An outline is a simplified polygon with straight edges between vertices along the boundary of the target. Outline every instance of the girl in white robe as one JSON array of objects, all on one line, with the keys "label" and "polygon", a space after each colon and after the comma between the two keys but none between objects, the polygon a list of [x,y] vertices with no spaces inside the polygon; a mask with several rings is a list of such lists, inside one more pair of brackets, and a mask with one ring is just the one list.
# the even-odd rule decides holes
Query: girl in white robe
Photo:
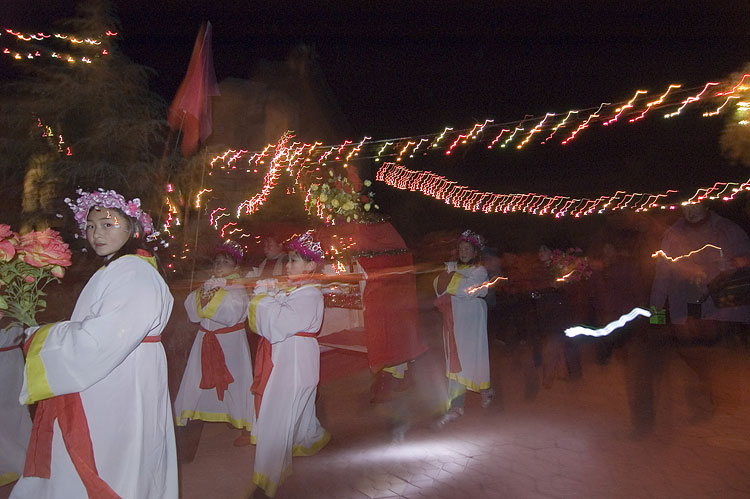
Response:
[{"label": "girl in white robe", "polygon": [[245,328],[249,298],[243,286],[227,285],[228,280],[239,279],[239,262],[242,258],[241,247],[235,243],[227,243],[219,249],[214,261],[213,276],[200,288],[189,294],[184,303],[190,321],[201,324],[192,347],[174,406],[177,426],[185,426],[189,420],[200,420],[210,422],[226,422],[238,429],[245,430],[235,441],[235,445],[249,445],[251,441],[250,431],[255,418],[251,388],[253,372]]},{"label": "girl in white robe", "polygon": [[[257,445],[253,481],[268,496],[274,496],[281,482],[292,471],[292,456],[309,456],[321,449],[330,440],[330,435],[320,424],[316,416],[315,403],[317,386],[319,379],[319,347],[316,337],[322,325],[324,309],[323,297],[319,287],[309,280],[323,256],[319,243],[313,243],[308,233],[291,241],[287,266],[291,287],[278,291],[271,289],[269,293],[256,293],[251,300],[248,315],[249,327],[262,337],[256,361],[256,378],[253,386],[256,397],[257,422],[253,427],[252,434]],[[255,291],[265,287],[265,281],[261,281]]]},{"label": "girl in white robe", "polygon": [[21,346],[24,338],[23,327],[18,324],[7,328],[0,328],[0,486],[6,485],[16,480],[21,476],[24,466],[26,451],[31,432],[32,423],[28,409],[19,403],[18,398],[22,384],[24,368],[24,362]]},{"label": "girl in white robe", "polygon": [[446,360],[446,374],[449,380],[448,410],[440,420],[438,424],[444,424],[462,415],[464,411],[466,390],[482,393],[482,407],[488,407],[494,395],[490,385],[489,353],[487,331],[487,305],[483,298],[487,293],[489,283],[487,269],[478,261],[483,242],[480,236],[468,230],[460,236],[458,248],[459,262],[447,262],[445,271],[435,279],[434,285],[437,296],[436,304],[443,314],[444,322],[444,345]]},{"label": "girl in white robe", "polygon": [[112,190],[82,194],[77,204],[71,206],[88,241],[97,255],[106,258],[106,263],[90,279],[80,294],[70,320],[27,329],[27,356],[20,401],[25,404],[38,402],[23,475],[9,497],[34,499],[51,498],[70,499],[91,497],[102,498],[176,499],[178,495],[177,466],[172,413],[167,386],[166,354],[159,339],[172,311],[173,297],[157,269],[155,258],[140,249],[146,233],[153,230],[148,215],[141,211],[137,200],[127,201]]}]

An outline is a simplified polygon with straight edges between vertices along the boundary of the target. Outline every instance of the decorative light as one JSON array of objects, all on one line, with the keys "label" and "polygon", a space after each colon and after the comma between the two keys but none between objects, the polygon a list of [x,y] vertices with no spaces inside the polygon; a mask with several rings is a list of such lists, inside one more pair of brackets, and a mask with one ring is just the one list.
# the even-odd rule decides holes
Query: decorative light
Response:
[{"label": "decorative light", "polygon": [[610,323],[603,328],[597,329],[593,329],[581,326],[570,327],[565,330],[565,335],[568,337],[573,337],[583,335],[598,337],[610,335],[614,331],[624,326],[629,322],[640,316],[651,317],[651,312],[638,306],[628,313],[622,316],[618,319]]}]

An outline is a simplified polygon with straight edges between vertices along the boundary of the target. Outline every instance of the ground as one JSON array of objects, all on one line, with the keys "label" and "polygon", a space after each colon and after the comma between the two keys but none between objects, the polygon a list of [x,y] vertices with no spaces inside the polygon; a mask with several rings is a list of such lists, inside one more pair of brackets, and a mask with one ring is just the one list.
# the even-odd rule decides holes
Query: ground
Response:
[{"label": "ground", "polygon": [[[731,405],[717,405],[712,416],[695,420],[686,403],[685,390],[693,374],[672,350],[666,353],[658,387],[655,426],[650,433],[635,432],[631,424],[628,374],[634,355],[627,347],[617,349],[608,365],[597,365],[591,343],[583,349],[583,376],[574,380],[556,379],[550,388],[542,386],[527,345],[508,346],[493,341],[491,348],[492,382],[498,393],[492,406],[482,410],[479,395],[468,395],[466,415],[439,430],[433,425],[444,384],[439,315],[427,306],[421,307],[421,330],[430,350],[410,365],[411,387],[388,404],[370,404],[370,375],[363,358],[337,350],[323,353],[318,417],[333,436],[328,446],[312,457],[295,457],[293,472],[280,489],[277,498],[493,498],[628,498],[707,497],[738,498],[750,496],[750,434],[746,431],[750,415],[750,350],[739,345],[721,345],[714,350],[714,384],[721,392],[733,394]],[[223,424],[206,424],[194,462],[180,466],[181,498],[243,498],[250,491],[255,447],[232,447],[237,431]],[[0,489],[0,499],[9,496],[10,485]]]}]

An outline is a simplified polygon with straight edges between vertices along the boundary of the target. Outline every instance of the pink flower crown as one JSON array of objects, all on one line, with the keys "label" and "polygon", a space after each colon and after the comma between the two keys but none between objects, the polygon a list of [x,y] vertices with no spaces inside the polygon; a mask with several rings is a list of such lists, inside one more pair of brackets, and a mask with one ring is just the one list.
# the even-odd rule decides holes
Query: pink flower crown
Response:
[{"label": "pink flower crown", "polygon": [[317,262],[322,262],[324,258],[324,254],[320,243],[313,240],[312,231],[308,231],[299,236],[294,236],[288,241],[287,246],[289,249],[297,252],[306,259]]},{"label": "pink flower crown", "polygon": [[466,229],[460,236],[458,240],[461,241],[465,241],[470,243],[475,246],[478,250],[482,250],[485,244],[484,242],[484,238],[480,235],[476,233],[469,229]]},{"label": "pink flower crown", "polygon": [[241,245],[234,241],[228,239],[220,246],[215,250],[215,254],[219,254],[223,253],[226,254],[234,260],[237,264],[241,264],[243,260],[244,256],[244,251]]},{"label": "pink flower crown", "polygon": [[86,220],[91,207],[110,208],[117,208],[127,215],[139,221],[143,227],[145,234],[152,234],[154,230],[150,215],[141,209],[141,202],[139,198],[135,198],[129,201],[123,196],[112,190],[106,191],[100,188],[94,192],[85,192],[81,189],[76,190],[80,197],[74,203],[69,197],[64,200],[73,212],[82,234],[85,238],[86,232]]}]

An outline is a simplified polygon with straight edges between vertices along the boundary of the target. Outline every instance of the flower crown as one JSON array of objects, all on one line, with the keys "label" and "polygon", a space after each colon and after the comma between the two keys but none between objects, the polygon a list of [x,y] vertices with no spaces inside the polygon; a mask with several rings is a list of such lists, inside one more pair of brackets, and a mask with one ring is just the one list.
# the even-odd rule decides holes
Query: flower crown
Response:
[{"label": "flower crown", "polygon": [[127,215],[139,221],[143,227],[144,231],[146,235],[152,234],[154,230],[150,215],[141,209],[141,202],[139,198],[135,198],[129,201],[123,196],[112,190],[106,191],[100,188],[94,192],[86,192],[81,189],[75,191],[80,195],[74,203],[69,197],[64,200],[73,212],[82,234],[85,238],[86,232],[86,219],[91,208],[95,206],[102,208],[117,208]]},{"label": "flower crown", "polygon": [[308,231],[299,236],[292,237],[287,244],[288,248],[297,252],[306,259],[317,262],[322,262],[324,258],[324,254],[320,243],[313,240],[312,231]]},{"label": "flower crown", "polygon": [[476,233],[469,229],[467,229],[459,236],[459,241],[465,241],[470,243],[473,245],[479,250],[483,249],[485,244],[484,242],[484,238],[480,235]]},{"label": "flower crown", "polygon": [[220,246],[215,250],[215,254],[220,254],[224,253],[231,257],[235,262],[239,264],[243,261],[244,255],[244,251],[241,245],[234,241],[228,239]]}]

